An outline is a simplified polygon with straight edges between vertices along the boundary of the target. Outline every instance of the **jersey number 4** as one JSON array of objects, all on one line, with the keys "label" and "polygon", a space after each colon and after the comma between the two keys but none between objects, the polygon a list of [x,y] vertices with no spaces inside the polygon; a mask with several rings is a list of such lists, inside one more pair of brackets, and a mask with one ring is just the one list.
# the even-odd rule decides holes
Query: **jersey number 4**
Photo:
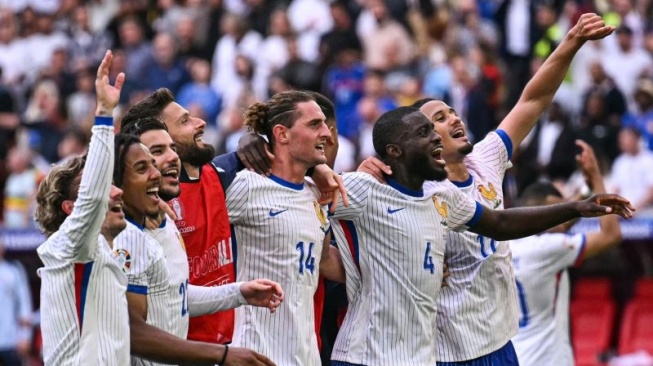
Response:
[{"label": "jersey number 4", "polygon": [[299,273],[304,275],[304,270],[310,271],[311,274],[313,274],[315,269],[315,258],[313,254],[314,243],[308,243],[308,250],[305,256],[305,244],[303,241],[296,244],[296,250],[300,252],[299,265]]},{"label": "jersey number 4", "polygon": [[423,266],[424,266],[424,270],[429,271],[433,275],[435,271],[435,267],[432,256],[431,255],[431,244],[432,243],[428,242],[426,244],[426,248],[424,257],[424,261]]}]

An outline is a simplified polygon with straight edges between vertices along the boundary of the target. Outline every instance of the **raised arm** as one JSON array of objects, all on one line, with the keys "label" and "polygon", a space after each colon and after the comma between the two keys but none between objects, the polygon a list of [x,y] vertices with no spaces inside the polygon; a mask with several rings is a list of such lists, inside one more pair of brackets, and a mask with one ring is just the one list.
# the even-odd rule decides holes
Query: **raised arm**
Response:
[{"label": "raised arm", "polygon": [[109,68],[113,57],[111,51],[107,51],[98,71],[95,83],[97,98],[97,104],[95,114],[95,124],[92,129],[92,135],[88,153],[82,175],[77,197],[74,203],[71,214],[66,219],[60,229],[71,239],[69,243],[75,247],[63,249],[69,251],[69,255],[79,260],[88,260],[95,251],[95,247],[100,230],[107,211],[114,161],[114,131],[112,115],[113,110],[119,101],[120,93],[125,77],[121,72],[116,79],[115,86],[110,85],[108,77]]},{"label": "raised arm", "polygon": [[599,15],[587,13],[581,16],[576,24],[567,34],[561,43],[547,59],[526,86],[518,102],[497,128],[504,130],[512,140],[513,146],[517,147],[531,130],[543,112],[551,102],[555,93],[561,84],[568,70],[573,58],[577,52],[587,40],[595,40],[604,38],[614,31],[614,27],[606,25]]},{"label": "raised arm", "polygon": [[[614,215],[607,215],[601,217],[599,221],[600,230],[596,232],[587,233],[583,259],[592,257],[621,242],[622,238],[618,217]],[[599,194],[606,193],[603,177],[600,172],[596,158],[592,148],[583,141],[579,140],[575,142],[582,150],[576,159],[588,184],[594,192]]]},{"label": "raised arm", "polygon": [[471,225],[469,230],[498,240],[509,240],[537,234],[562,223],[578,217],[595,217],[610,214],[617,214],[625,218],[632,218],[632,212],[636,209],[625,199],[617,195],[605,194],[599,194],[582,201],[561,203],[553,205],[543,206],[513,208],[504,210],[492,210],[485,207],[482,212],[478,221]]}]

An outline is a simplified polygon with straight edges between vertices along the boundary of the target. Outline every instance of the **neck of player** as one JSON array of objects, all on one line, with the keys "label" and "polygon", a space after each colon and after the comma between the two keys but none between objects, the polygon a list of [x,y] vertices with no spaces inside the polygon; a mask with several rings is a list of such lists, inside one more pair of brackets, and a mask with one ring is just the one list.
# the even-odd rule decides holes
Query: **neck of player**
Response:
[{"label": "neck of player", "polygon": [[299,184],[303,183],[307,171],[310,167],[305,164],[295,161],[292,157],[279,154],[276,156],[271,168],[271,174],[272,174],[284,180],[295,184]]},{"label": "neck of player", "polygon": [[190,179],[199,179],[200,171],[200,167],[192,165],[193,164],[182,162],[182,165],[187,175]]},{"label": "neck of player", "polygon": [[403,187],[411,190],[418,191],[422,189],[425,178],[414,173],[407,166],[399,164],[388,164],[391,168],[393,173],[392,177],[397,183]]},{"label": "neck of player", "polygon": [[450,163],[447,161],[445,168],[447,172],[447,178],[451,181],[460,182],[464,182],[468,180],[470,175],[466,167],[463,162],[455,163]]},{"label": "neck of player", "polygon": [[123,206],[125,215],[127,219],[133,223],[137,223],[139,225],[143,227],[145,226],[145,221],[146,217],[144,213],[139,213],[138,210],[135,210],[131,207],[125,202],[125,205]]}]

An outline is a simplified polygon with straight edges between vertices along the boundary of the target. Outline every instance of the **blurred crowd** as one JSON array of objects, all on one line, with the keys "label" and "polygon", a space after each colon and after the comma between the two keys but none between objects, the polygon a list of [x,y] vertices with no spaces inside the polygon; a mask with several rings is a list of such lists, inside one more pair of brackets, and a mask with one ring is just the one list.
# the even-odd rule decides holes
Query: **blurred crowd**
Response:
[{"label": "blurred crowd", "polygon": [[606,175],[610,177],[609,189],[627,197],[642,211],[653,206],[653,44],[652,4],[650,0],[259,0],[0,0],[0,162],[0,184],[3,188],[2,228],[32,227],[31,206],[38,183],[51,164],[86,151],[94,107],[94,71],[106,49],[113,49],[112,78],[124,70],[127,76],[122,105],[124,110],[158,87],[170,88],[179,103],[207,122],[206,140],[214,142],[220,153],[234,150],[243,130],[243,110],[252,103],[288,89],[308,89],[322,92],[335,102],[341,146],[336,171],[354,170],[360,160],[374,154],[370,135],[376,118],[385,111],[428,97],[443,99],[460,114],[475,141],[494,129],[518,99],[525,84],[584,12],[597,12],[618,29],[604,41],[585,44],[575,59],[567,79],[534,131],[517,150],[506,185],[513,198],[528,184],[544,177],[559,183],[569,195],[578,190],[574,140],[581,137],[596,149]]}]

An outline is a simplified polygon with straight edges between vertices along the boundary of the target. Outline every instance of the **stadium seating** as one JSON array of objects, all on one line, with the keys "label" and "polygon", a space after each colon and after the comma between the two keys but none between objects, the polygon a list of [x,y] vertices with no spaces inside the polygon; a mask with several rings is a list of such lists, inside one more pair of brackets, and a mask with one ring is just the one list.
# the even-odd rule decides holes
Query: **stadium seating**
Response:
[{"label": "stadium seating", "polygon": [[638,281],[635,286],[635,290],[634,299],[639,300],[645,300],[649,302],[653,307],[653,279],[649,278],[645,278]]},{"label": "stadium seating", "polygon": [[612,281],[608,278],[587,278],[585,279],[579,279],[575,284],[573,292],[573,300],[612,300]]},{"label": "stadium seating", "polygon": [[653,299],[642,299],[634,298],[626,307],[623,317],[622,325],[620,330],[619,345],[618,353],[621,355],[627,354],[643,350],[653,354]]},{"label": "stadium seating", "polygon": [[613,326],[614,326],[616,308],[614,302],[610,299],[604,299],[602,300],[575,300],[570,304],[571,322],[571,332],[576,364],[578,366],[588,366],[601,365],[600,359],[602,354],[609,350]]}]

